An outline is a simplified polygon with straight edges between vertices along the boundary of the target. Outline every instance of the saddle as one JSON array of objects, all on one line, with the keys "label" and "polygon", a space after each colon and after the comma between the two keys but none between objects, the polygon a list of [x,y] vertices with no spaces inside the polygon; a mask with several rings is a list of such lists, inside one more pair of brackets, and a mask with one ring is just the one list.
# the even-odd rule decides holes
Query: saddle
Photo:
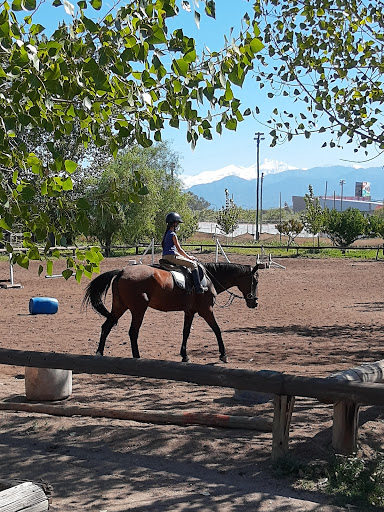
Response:
[{"label": "saddle", "polygon": [[[176,265],[172,264],[166,260],[160,259],[158,264],[151,265],[154,267],[162,269],[170,272],[173,278],[174,284],[179,288],[186,291],[187,293],[191,293],[194,289],[194,287],[192,275],[192,271],[188,268],[180,265]],[[208,286],[208,280],[205,273],[204,267],[199,263],[198,268],[201,284],[204,288]]]}]

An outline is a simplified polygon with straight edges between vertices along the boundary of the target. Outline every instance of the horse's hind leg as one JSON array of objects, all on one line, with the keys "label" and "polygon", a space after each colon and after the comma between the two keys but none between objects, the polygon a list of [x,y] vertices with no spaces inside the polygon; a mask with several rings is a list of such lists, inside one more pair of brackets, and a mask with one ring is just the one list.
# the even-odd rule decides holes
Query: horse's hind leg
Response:
[{"label": "horse's hind leg", "polygon": [[111,314],[107,319],[102,326],[101,330],[101,334],[98,348],[96,354],[96,355],[100,355],[103,356],[105,345],[106,339],[114,325],[116,325],[117,321]]},{"label": "horse's hind leg", "polygon": [[194,316],[195,313],[187,312],[186,311],[184,317],[183,338],[180,353],[180,354],[182,358],[182,362],[189,362],[189,358],[187,354],[187,350],[186,348],[187,342],[190,332],[192,323]]},{"label": "horse's hind leg", "polygon": [[128,308],[120,301],[119,295],[117,291],[118,281],[117,284],[114,280],[112,287],[112,307],[111,312],[102,326],[101,330],[101,334],[98,348],[96,354],[102,356],[104,352],[105,344],[107,338],[111,330],[118,322],[118,321]]},{"label": "horse's hind leg", "polygon": [[143,310],[137,311],[131,311],[132,317],[131,323],[129,331],[129,335],[131,343],[132,354],[133,358],[140,358],[138,346],[138,337],[140,328],[142,324],[145,312],[146,312],[147,306],[145,306]]},{"label": "horse's hind leg", "polygon": [[228,361],[224,344],[222,338],[220,327],[219,327],[213,314],[211,307],[208,312],[204,312],[203,315],[200,311],[199,313],[204,319],[214,332],[216,336],[219,348],[220,358],[221,361],[227,363]]}]

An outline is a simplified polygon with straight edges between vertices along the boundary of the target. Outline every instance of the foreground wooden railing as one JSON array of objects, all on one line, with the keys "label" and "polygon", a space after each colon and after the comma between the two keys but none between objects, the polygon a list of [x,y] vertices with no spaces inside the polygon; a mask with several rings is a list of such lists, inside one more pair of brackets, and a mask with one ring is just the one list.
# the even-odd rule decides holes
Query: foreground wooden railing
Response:
[{"label": "foreground wooden railing", "polygon": [[200,385],[213,386],[255,391],[274,395],[274,411],[272,441],[272,458],[276,459],[286,454],[288,449],[289,431],[295,396],[319,399],[324,402],[343,402],[372,405],[384,405],[384,390],[381,384],[339,380],[335,378],[316,378],[291,375],[273,371],[255,371],[166,361],[81,355],[0,349],[0,364],[41,368],[50,368],[72,370],[77,373],[98,374],[117,374],[195,383]]}]

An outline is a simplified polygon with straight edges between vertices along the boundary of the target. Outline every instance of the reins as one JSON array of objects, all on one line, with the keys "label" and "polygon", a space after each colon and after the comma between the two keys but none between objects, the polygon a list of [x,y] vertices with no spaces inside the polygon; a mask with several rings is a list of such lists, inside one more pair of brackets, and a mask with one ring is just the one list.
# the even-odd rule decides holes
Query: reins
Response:
[{"label": "reins", "polygon": [[228,291],[220,282],[216,277],[214,277],[212,273],[204,267],[205,272],[210,275],[210,278],[213,283],[212,277],[213,279],[220,285],[224,292],[226,292],[229,296],[226,303],[222,305],[217,304],[216,297],[214,297],[214,305],[216,305],[221,308],[225,308],[231,306],[235,298],[246,300],[244,297],[237,294],[233,292]]},{"label": "reins", "polygon": [[226,303],[222,305],[218,304],[216,300],[216,297],[214,297],[214,305],[216,305],[221,308],[225,308],[231,306],[235,298],[246,300],[245,298],[227,290],[224,290],[229,296]]}]

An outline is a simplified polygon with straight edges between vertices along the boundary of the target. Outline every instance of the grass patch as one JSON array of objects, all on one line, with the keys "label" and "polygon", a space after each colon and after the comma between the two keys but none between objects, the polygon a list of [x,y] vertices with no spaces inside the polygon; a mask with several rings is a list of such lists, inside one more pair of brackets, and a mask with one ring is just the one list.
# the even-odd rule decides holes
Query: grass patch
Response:
[{"label": "grass patch", "polygon": [[285,457],[273,465],[273,472],[276,477],[291,480],[292,486],[298,489],[320,492],[330,496],[335,505],[343,506],[350,505],[360,512],[367,512],[384,508],[384,452],[376,452],[372,458],[336,455],[327,461],[321,460],[312,461],[307,464],[289,457]]}]

